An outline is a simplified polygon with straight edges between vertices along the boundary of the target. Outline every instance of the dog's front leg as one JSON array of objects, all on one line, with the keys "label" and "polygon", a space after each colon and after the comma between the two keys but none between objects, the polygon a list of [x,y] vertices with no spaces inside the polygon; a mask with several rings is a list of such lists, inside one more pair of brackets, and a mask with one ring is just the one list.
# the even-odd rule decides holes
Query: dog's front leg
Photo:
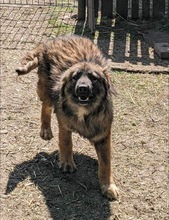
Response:
[{"label": "dog's front leg", "polygon": [[59,168],[65,172],[74,172],[76,170],[76,166],[73,159],[73,150],[72,137],[72,133],[64,128],[59,121],[59,148],[60,152],[59,157]]},{"label": "dog's front leg", "polygon": [[95,143],[94,143],[98,158],[99,169],[98,172],[99,179],[102,193],[104,195],[111,200],[116,199],[118,199],[117,198],[119,194],[118,189],[115,184],[111,173],[111,142],[110,133],[107,137],[102,140]]}]

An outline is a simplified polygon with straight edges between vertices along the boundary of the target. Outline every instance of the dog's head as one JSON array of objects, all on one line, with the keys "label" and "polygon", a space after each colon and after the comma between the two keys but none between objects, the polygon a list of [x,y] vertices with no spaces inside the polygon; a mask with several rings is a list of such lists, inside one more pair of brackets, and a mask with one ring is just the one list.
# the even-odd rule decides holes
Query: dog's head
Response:
[{"label": "dog's head", "polygon": [[80,63],[76,64],[67,70],[65,72],[62,76],[61,78],[60,91],[60,95],[61,95],[63,99],[67,99],[68,101],[77,105],[86,106],[90,106],[94,103],[98,103],[102,100],[107,98],[106,97],[111,90],[112,86],[106,68],[103,68],[96,64],[92,63],[84,62],[85,63]]}]

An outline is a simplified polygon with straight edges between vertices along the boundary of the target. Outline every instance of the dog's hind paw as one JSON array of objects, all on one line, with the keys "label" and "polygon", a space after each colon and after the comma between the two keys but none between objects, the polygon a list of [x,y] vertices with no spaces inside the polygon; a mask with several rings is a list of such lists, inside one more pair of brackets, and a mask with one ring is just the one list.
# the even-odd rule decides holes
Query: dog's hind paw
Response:
[{"label": "dog's hind paw", "polygon": [[59,169],[64,172],[68,172],[71,173],[75,172],[77,169],[76,165],[75,165],[74,161],[70,161],[72,162],[59,162]]},{"label": "dog's hind paw", "polygon": [[50,127],[45,129],[43,128],[41,128],[40,135],[41,138],[45,140],[49,140],[53,138],[53,136],[51,128]]},{"label": "dog's hind paw", "polygon": [[109,185],[102,185],[101,188],[102,194],[108,198],[108,199],[112,201],[113,200],[117,200],[119,196],[119,190],[115,184],[113,183]]}]

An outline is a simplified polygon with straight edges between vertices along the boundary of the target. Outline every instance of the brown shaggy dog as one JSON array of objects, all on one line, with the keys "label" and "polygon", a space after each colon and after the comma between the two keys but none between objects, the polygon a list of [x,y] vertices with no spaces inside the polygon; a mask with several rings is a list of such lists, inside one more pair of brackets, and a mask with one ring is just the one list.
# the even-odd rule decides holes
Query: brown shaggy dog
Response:
[{"label": "brown shaggy dog", "polygon": [[53,107],[58,120],[59,130],[59,135],[60,163],[59,165],[62,170],[66,172],[73,172],[76,168],[73,158],[72,142],[71,133],[76,132],[88,139],[94,146],[98,155],[99,169],[98,174],[102,193],[110,199],[116,199],[118,196],[118,190],[111,174],[111,126],[113,118],[112,94],[114,91],[110,81],[110,70],[108,62],[96,45],[93,44],[89,39],[76,36],[67,36],[63,37],[59,37],[55,40],[52,40],[45,43],[41,44],[36,48],[28,53],[22,60],[22,66],[16,69],[17,73],[20,75],[25,74],[38,67],[38,74],[39,78],[37,92],[42,102],[41,127],[40,136],[47,141],[53,137],[51,129],[51,115]]}]

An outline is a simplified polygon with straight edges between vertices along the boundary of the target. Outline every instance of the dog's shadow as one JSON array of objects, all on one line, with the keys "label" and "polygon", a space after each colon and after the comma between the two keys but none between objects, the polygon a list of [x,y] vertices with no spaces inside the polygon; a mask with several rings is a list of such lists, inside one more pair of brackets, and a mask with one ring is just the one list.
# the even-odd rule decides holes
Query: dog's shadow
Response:
[{"label": "dog's shadow", "polygon": [[16,165],[14,171],[10,173],[9,178],[6,189],[6,194],[10,193],[16,188],[19,183],[23,181],[28,177],[38,188],[42,193],[44,197],[49,211],[51,216],[54,220],[58,220],[81,219],[100,219],[104,220],[108,219],[109,215],[109,204],[108,200],[101,195],[98,180],[97,173],[98,167],[97,160],[91,158],[82,154],[77,154],[75,153],[74,157],[78,170],[74,173],[70,174],[66,174],[59,171],[58,166],[58,152],[56,151],[50,155],[46,153],[42,152],[36,155],[32,160],[26,161],[18,165]]}]

